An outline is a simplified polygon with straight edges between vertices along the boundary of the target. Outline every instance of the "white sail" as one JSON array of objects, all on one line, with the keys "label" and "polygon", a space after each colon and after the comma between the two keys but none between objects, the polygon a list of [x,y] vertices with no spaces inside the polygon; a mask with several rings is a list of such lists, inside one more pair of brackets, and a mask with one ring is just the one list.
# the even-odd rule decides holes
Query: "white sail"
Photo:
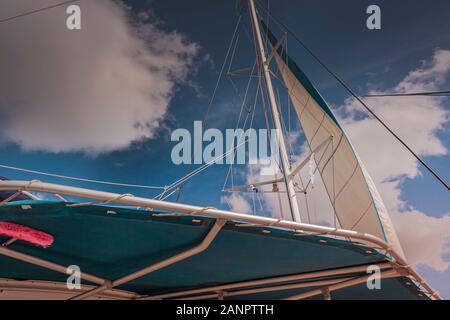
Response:
[{"label": "white sail", "polygon": [[[357,154],[344,130],[325,101],[296,63],[287,56],[282,46],[279,46],[274,56],[301,125],[311,150],[313,150],[325,141],[329,141],[327,146],[314,154],[315,161],[338,220],[341,227],[345,229],[371,234],[387,241],[399,255],[404,255],[389,215],[376,187]],[[268,35],[272,49],[278,44],[275,38],[268,30]]]}]

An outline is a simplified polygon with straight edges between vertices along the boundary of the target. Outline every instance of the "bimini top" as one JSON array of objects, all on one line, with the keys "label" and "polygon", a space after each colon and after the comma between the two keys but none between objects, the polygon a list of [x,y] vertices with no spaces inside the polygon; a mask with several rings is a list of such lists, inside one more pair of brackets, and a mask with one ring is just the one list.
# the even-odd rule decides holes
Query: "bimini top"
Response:
[{"label": "bimini top", "polygon": [[[54,243],[45,249],[21,240],[15,241],[0,235],[0,240],[6,245],[0,248],[0,283],[3,298],[32,298],[67,299],[76,297],[102,299],[216,298],[233,299],[323,299],[323,292],[331,292],[331,299],[429,299],[409,277],[398,274],[386,256],[376,250],[356,242],[294,231],[275,227],[246,224],[230,220],[226,221],[200,215],[183,215],[139,209],[89,204],[75,205],[65,202],[37,201],[16,201],[3,204],[0,208],[0,221],[12,223],[41,231],[53,236]],[[66,266],[79,267],[83,278],[81,289],[68,290],[66,286]],[[366,284],[368,265],[380,267],[383,276],[380,289],[369,290]]]}]

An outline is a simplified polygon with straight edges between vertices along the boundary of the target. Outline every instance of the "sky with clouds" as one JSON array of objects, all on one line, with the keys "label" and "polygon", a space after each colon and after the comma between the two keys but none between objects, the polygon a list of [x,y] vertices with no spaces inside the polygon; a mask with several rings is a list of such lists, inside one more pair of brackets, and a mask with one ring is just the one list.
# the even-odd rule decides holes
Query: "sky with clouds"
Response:
[{"label": "sky with clouds", "polygon": [[[70,31],[65,28],[65,8],[57,8],[0,25],[1,52],[0,57],[0,144],[1,164],[88,178],[140,184],[167,185],[197,167],[172,165],[170,157],[171,149],[170,132],[177,128],[193,129],[193,120],[203,120],[237,17],[234,1],[124,1],[80,1],[82,12],[82,30]],[[299,1],[278,0],[270,2],[271,11],[288,25],[360,94],[450,89],[450,22],[447,15],[450,5],[447,0],[435,0],[432,5],[424,1],[395,2],[384,0],[377,1],[382,10],[382,30],[370,32],[365,26],[367,1],[353,0],[337,3],[331,0]],[[289,53],[302,67],[336,112],[378,187],[391,215],[408,259],[445,297],[450,298],[450,196],[376,121],[366,115],[357,103],[293,41],[288,40]],[[368,99],[368,104],[416,151],[449,181],[450,177],[450,102],[449,98],[410,97]],[[228,170],[228,166],[215,166],[190,180],[180,193],[169,199],[191,203],[265,214],[278,211],[279,199],[272,195],[264,195],[255,200],[252,195],[225,195],[220,192]],[[246,79],[223,80],[205,125],[223,130],[235,127]],[[235,69],[252,66],[254,54],[247,24],[240,29],[236,54],[231,67]],[[330,205],[323,201],[323,187],[318,180],[309,204],[315,222],[320,223],[330,218]],[[7,0],[0,3],[0,18],[37,8],[37,0]],[[305,155],[304,139],[297,124],[292,120],[292,151],[296,160]],[[234,170],[234,180],[243,183],[255,178],[260,168],[246,168],[237,166]],[[126,190],[106,185],[106,190],[151,197],[156,195],[146,190]],[[92,188],[99,187],[91,184],[42,177],[42,180]],[[0,175],[18,179],[31,179],[28,174],[0,169]],[[257,104],[254,127],[265,127],[261,104]],[[280,99],[285,108],[284,116],[287,122],[287,99],[280,90]],[[56,0],[39,0],[39,7],[54,4]]]}]

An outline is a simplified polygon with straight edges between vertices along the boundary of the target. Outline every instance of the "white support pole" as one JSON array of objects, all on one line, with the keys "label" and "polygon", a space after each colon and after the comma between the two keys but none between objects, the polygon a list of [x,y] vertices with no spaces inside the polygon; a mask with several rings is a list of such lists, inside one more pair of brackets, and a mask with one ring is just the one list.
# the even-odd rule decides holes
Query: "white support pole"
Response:
[{"label": "white support pole", "polygon": [[[217,292],[241,289],[251,287],[260,287],[258,292],[275,291],[284,290],[284,287],[279,287],[282,289],[276,289],[273,285],[298,281],[308,281],[301,284],[312,283],[316,285],[326,285],[331,283],[326,283],[318,282],[321,278],[328,277],[353,277],[354,274],[358,274],[365,273],[370,265],[366,265],[342,268],[304,273],[296,275],[282,276],[264,279],[246,281],[227,284],[184,291],[180,291],[157,295],[140,297],[143,300],[151,300],[170,299],[191,296],[198,296],[205,293],[216,292],[216,294],[208,295],[213,297],[217,296]],[[390,269],[392,268],[391,263],[387,262],[376,264],[381,270]],[[249,293],[246,291],[233,291],[233,295],[235,296]],[[336,282],[344,281],[344,279],[340,278],[335,281]],[[304,287],[309,287],[305,285]]]},{"label": "white support pole", "polygon": [[[324,296],[324,300],[332,300],[331,295],[331,293],[329,289],[328,288],[327,286],[326,288],[322,289],[322,295]],[[349,278],[348,280],[350,280]]]},{"label": "white support pole", "polygon": [[309,156],[305,158],[305,160],[301,163],[295,166],[290,175],[291,180],[295,175],[299,173],[301,169],[309,163],[311,156],[318,152],[330,142],[334,138],[331,136],[328,138],[315,148],[314,148]]},{"label": "white support pole", "polygon": [[[74,292],[83,292],[92,290],[94,287],[91,285],[85,285],[84,283],[80,289],[68,289],[66,282],[43,281],[39,280],[17,280],[0,278],[0,292],[1,290],[0,299],[9,299],[9,297],[15,298],[15,293],[28,294],[32,294],[34,297],[41,298],[38,294],[44,291],[50,299],[58,298],[66,299],[69,297],[73,296]],[[137,299],[141,296],[133,292],[113,289],[113,290],[106,291],[95,297],[98,298],[105,299],[124,300]]]},{"label": "white support pole", "polygon": [[[34,265],[42,267],[63,274],[67,274],[67,267],[51,262],[22,253],[0,246],[0,255],[2,255],[18,260]],[[80,275],[81,279],[101,285],[105,284],[105,279],[95,276],[82,272]]]},{"label": "white support pole", "polygon": [[36,182],[29,186],[29,181],[19,181],[9,180],[7,181],[0,181],[0,190],[15,190],[25,188],[30,191],[64,195],[69,197],[82,198],[107,202],[134,206],[144,208],[152,208],[176,213],[191,214],[194,212],[201,212],[201,215],[223,220],[245,222],[251,224],[284,228],[292,230],[322,234],[337,236],[354,240],[361,240],[369,243],[373,246],[378,246],[384,249],[389,249],[390,254],[399,262],[406,265],[406,263],[400,256],[395,253],[385,241],[375,236],[353,230],[348,230],[284,220],[268,217],[258,216],[211,208],[206,208],[187,204],[130,196],[124,196],[119,194],[95,190],[41,182]]},{"label": "white support pole", "polygon": [[272,82],[271,77],[270,65],[267,62],[267,57],[261,33],[258,16],[257,15],[254,0],[249,0],[249,8],[256,35],[258,45],[266,82],[271,110],[276,130],[279,147],[281,163],[286,185],[288,198],[293,220],[296,222],[301,222],[301,217],[293,181],[290,178],[290,164],[282,129],[281,118],[277,105]]},{"label": "white support pole", "polygon": [[84,293],[71,298],[71,300],[81,300],[91,296],[95,294],[98,294],[105,290],[113,288],[119,286],[156,271],[198,254],[202,252],[208,248],[212,242],[216,237],[222,228],[226,224],[226,220],[217,220],[206,236],[200,244],[188,250],[161,261],[111,282]]},{"label": "white support pole", "polygon": [[[365,282],[369,279],[371,275],[365,275],[367,276],[358,277],[345,281],[334,284],[324,288],[317,289],[304,293],[288,297],[282,300],[300,300],[312,297],[318,295],[324,294],[325,291],[329,293],[341,289],[357,285]],[[382,279],[395,278],[401,276],[396,270],[389,270],[381,272]]]},{"label": "white support pole", "polygon": [[[283,285],[274,286],[268,287],[240,290],[229,292],[223,292],[222,294],[227,297],[237,297],[245,295],[249,295],[261,293],[273,292],[289,290],[314,287],[321,286],[327,286],[337,284],[341,282],[351,280],[351,277],[344,277],[346,278],[323,280],[309,281],[300,283]],[[208,294],[197,296],[177,298],[173,300],[201,300],[218,298],[220,293],[215,293],[213,294]]]}]

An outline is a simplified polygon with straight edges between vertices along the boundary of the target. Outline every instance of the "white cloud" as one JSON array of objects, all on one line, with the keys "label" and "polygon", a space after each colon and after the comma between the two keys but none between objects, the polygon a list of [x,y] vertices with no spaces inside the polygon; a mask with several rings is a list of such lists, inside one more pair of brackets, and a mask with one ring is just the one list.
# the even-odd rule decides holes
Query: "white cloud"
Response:
[{"label": "white cloud", "polygon": [[229,196],[222,196],[221,199],[221,203],[224,204],[228,204],[230,208],[230,210],[236,212],[249,214],[253,212],[253,210],[250,204],[246,198],[245,197],[238,194],[232,194]]},{"label": "white cloud", "polygon": [[441,218],[436,218],[428,216],[422,212],[415,210],[409,210],[402,213],[395,212],[392,216],[396,228],[404,248],[407,257],[410,264],[419,265],[426,265],[438,271],[446,271],[450,265],[450,261],[444,258],[450,253],[450,213]]},{"label": "white cloud", "polygon": [[[132,18],[129,10],[118,1],[84,1],[80,4],[82,15],[82,29],[78,31],[67,31],[65,7],[57,8],[4,23],[0,29],[1,54],[0,65],[0,139],[18,144],[25,150],[42,150],[54,152],[82,151],[92,153],[106,152],[127,147],[134,141],[153,137],[166,113],[177,83],[185,82],[199,49],[197,44],[187,42],[184,36],[176,32],[165,32],[156,21],[149,15],[140,15],[146,22]],[[1,1],[0,12],[6,16],[36,8],[36,1],[29,0]]]},{"label": "white cloud", "polygon": [[[409,262],[416,265],[426,265],[440,271],[446,270],[450,264],[443,256],[448,253],[450,234],[450,214],[440,218],[430,216],[423,212],[418,211],[401,198],[402,184],[405,178],[412,179],[420,175],[420,165],[393,137],[372,118],[359,119],[354,117],[361,108],[354,100],[348,100],[345,105],[342,120],[357,150],[379,188],[385,203],[390,213]],[[369,106],[383,119],[421,156],[443,156],[449,154],[437,134],[450,119],[450,113],[444,108],[442,98],[420,97],[393,98],[375,98],[368,101]],[[450,50],[437,50],[429,61],[425,61],[421,67],[412,71],[394,88],[386,91],[398,93],[436,90],[446,82],[450,69]]]}]

